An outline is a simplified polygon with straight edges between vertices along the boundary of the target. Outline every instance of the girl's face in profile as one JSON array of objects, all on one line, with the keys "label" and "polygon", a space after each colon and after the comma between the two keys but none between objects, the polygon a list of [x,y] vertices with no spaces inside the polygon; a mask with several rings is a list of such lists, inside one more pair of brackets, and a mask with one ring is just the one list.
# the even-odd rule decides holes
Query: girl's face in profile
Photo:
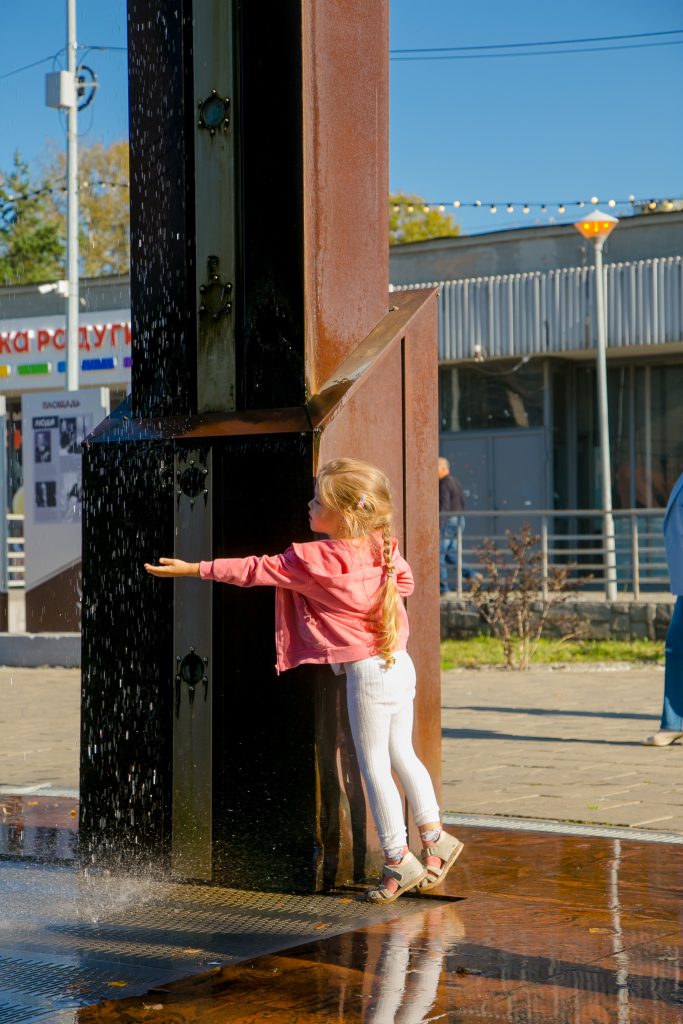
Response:
[{"label": "girl's face in profile", "polygon": [[308,503],[310,528],[313,532],[325,534],[332,538],[338,537],[341,523],[341,519],[339,513],[329,509],[322,505],[319,494],[318,485],[316,485],[313,499]]}]

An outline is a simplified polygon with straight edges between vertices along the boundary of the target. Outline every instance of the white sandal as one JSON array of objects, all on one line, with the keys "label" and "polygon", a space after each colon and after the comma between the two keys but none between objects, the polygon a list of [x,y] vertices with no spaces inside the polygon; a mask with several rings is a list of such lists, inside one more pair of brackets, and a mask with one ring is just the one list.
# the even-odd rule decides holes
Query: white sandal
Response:
[{"label": "white sandal", "polygon": [[641,741],[642,745],[655,746],[660,747],[670,745],[683,737],[683,732],[672,730],[660,730]]},{"label": "white sandal", "polygon": [[[423,848],[421,854],[422,862],[428,877],[420,884],[420,891],[425,892],[434,888],[443,882],[448,872],[459,856],[464,848],[464,844],[455,837],[442,830],[438,841],[430,846]],[[440,868],[424,863],[428,857],[437,857],[443,862]]]},{"label": "white sandal", "polygon": [[385,864],[383,870],[383,877],[392,878],[398,882],[398,889],[393,893],[381,883],[366,893],[366,899],[370,902],[376,904],[389,904],[393,902],[403,893],[419,887],[423,881],[428,878],[428,871],[412,853],[408,851],[399,864],[390,865]]}]

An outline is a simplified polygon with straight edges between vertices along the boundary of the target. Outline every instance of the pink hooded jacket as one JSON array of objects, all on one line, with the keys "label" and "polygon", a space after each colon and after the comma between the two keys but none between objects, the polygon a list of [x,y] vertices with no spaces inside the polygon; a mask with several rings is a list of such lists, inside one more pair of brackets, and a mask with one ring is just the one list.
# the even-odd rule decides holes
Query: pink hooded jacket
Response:
[{"label": "pink hooded jacket", "polygon": [[[378,589],[385,579],[385,567],[368,546],[357,547],[348,540],[324,540],[292,545],[282,554],[221,559],[200,562],[200,574],[202,578],[244,587],[264,585],[276,587],[275,616],[276,668],[278,672],[306,663],[333,664],[365,659],[377,653],[373,623],[369,616],[375,604]],[[412,593],[414,585],[411,569],[398,551],[398,541],[392,541],[392,553],[399,593],[404,596]],[[405,649],[409,633],[407,613],[401,603],[398,650]]]}]

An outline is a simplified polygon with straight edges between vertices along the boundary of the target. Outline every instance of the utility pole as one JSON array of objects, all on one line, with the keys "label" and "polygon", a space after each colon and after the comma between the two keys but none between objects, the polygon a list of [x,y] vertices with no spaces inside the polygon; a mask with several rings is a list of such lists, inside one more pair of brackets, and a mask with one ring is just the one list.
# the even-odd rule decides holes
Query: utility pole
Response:
[{"label": "utility pole", "polygon": [[[67,0],[67,70],[46,74],[46,103],[50,108],[67,111],[67,280],[54,285],[42,286],[41,291],[55,290],[66,296],[66,390],[73,391],[79,390],[79,281],[78,208],[78,131],[79,79],[77,65],[76,15],[76,0]],[[93,81],[91,97],[94,93],[94,73]]]},{"label": "utility pole", "polygon": [[76,26],[76,0],[67,0],[67,70],[72,84],[70,102],[67,111],[67,268],[68,290],[66,305],[66,332],[67,374],[66,389],[75,392],[79,387],[79,279],[78,200],[78,97],[76,85],[77,53]]}]

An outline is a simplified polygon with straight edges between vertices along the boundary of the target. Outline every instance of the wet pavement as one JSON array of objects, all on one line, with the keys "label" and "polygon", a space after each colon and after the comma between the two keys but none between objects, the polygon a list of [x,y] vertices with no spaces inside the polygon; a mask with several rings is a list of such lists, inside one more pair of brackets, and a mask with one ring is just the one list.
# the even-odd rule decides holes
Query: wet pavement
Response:
[{"label": "wet pavement", "polygon": [[[467,847],[445,886],[428,897],[404,898],[390,908],[370,908],[351,893],[309,897],[248,893],[130,879],[85,879],[71,867],[22,861],[16,839],[14,860],[0,860],[0,888],[3,894],[0,966],[0,1023],[39,1021],[66,1024],[195,1024],[308,1024],[340,1021],[385,1024],[504,1022],[511,1024],[669,1024],[683,1020],[683,844],[469,827],[457,830]],[[49,827],[51,809],[38,803],[21,814],[25,830]],[[67,802],[57,805],[53,819],[61,822],[57,832],[74,830]]]},{"label": "wet pavement", "polygon": [[78,672],[3,669],[0,676],[5,701],[0,726],[7,739],[0,756],[0,1024],[129,1024],[151,1020],[164,1024],[362,1022],[402,1024],[436,1021],[523,1024],[666,1024],[683,1021],[681,910],[683,893],[683,787],[679,770],[683,745],[659,750],[639,746],[639,738],[656,727],[662,684],[661,669],[612,671],[452,672],[444,674],[444,804],[451,827],[467,844],[444,892],[401,900],[391,908],[369,908],[352,893],[308,897],[254,893],[137,879],[88,878],[76,871]]}]

